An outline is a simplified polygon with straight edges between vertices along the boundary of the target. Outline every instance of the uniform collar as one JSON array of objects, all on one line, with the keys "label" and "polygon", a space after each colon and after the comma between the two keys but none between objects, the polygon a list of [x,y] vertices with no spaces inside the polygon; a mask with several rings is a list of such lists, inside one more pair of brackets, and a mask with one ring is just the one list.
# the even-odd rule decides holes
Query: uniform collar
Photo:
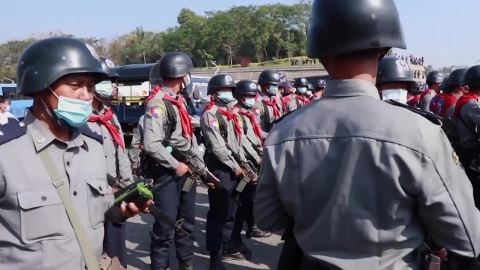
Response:
[{"label": "uniform collar", "polygon": [[101,103],[100,106],[100,110],[96,111],[98,110],[93,109],[93,114],[98,115],[104,115],[105,113],[105,108],[106,106]]},{"label": "uniform collar", "polygon": [[271,96],[267,94],[262,91],[261,93],[260,91],[260,95],[263,99],[272,100],[277,96],[275,95]]},{"label": "uniform collar", "polygon": [[161,91],[165,93],[165,94],[169,94],[171,96],[175,98],[177,96],[173,90],[173,89],[167,87],[163,85],[161,87]]},{"label": "uniform collar", "polygon": [[77,128],[72,129],[72,140],[69,142],[65,142],[58,139],[46,128],[42,124],[29,110],[27,110],[23,121],[27,126],[28,131],[32,138],[34,144],[37,151],[40,151],[46,147],[55,140],[64,144],[73,145],[78,147],[82,146],[86,146],[82,136]]},{"label": "uniform collar", "polygon": [[349,79],[347,80],[330,80],[328,81],[324,92],[323,97],[343,97],[364,96],[368,96],[373,97],[380,100],[380,95],[379,97],[378,89],[372,84],[362,80]]}]

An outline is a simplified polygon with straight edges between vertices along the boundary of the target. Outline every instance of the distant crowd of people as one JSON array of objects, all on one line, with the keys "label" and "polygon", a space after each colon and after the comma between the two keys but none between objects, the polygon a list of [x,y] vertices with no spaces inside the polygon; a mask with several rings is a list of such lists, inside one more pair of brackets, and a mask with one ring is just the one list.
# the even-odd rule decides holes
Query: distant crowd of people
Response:
[{"label": "distant crowd of people", "polygon": [[290,59],[291,65],[316,65],[317,63],[317,59],[312,59],[304,58],[302,59]]},{"label": "distant crowd of people", "polygon": [[411,64],[418,65],[424,65],[424,57],[414,57],[413,55],[407,56],[403,56],[396,53],[389,53],[388,56],[395,57]]}]

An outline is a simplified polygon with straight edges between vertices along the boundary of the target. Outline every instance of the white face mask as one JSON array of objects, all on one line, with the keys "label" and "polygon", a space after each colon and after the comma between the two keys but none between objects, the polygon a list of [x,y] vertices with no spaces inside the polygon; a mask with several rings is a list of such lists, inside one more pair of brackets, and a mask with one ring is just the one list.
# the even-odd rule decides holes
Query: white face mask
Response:
[{"label": "white face mask", "polygon": [[383,90],[382,93],[382,100],[394,100],[401,103],[406,104],[407,102],[407,97],[408,91],[403,89],[390,89],[388,90]]},{"label": "white face mask", "polygon": [[5,112],[9,112],[10,110],[10,105],[6,105],[5,107],[1,107],[3,108]]}]

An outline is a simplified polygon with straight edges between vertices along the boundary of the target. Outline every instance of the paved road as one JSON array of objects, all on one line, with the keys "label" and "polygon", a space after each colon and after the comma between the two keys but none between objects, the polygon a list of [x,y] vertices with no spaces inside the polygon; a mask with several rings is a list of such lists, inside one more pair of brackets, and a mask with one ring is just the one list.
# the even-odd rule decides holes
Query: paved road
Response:
[{"label": "paved road", "polygon": [[[131,219],[127,225],[127,245],[129,256],[129,265],[128,270],[148,270],[150,261],[149,254],[149,245],[150,241],[149,232],[154,219],[149,215],[145,215]],[[270,237],[265,239],[246,239],[245,242],[253,251],[254,256],[252,261],[234,262],[225,262],[226,266],[228,270],[253,269],[276,269],[278,257],[280,253],[283,244],[278,234],[274,234]],[[208,254],[205,248],[205,233],[206,217],[208,209],[208,203],[207,190],[202,187],[197,187],[196,212],[196,227],[195,236],[196,236],[194,264],[195,270],[208,270]],[[172,249],[171,270],[178,270],[178,265],[175,258],[175,253]]]}]

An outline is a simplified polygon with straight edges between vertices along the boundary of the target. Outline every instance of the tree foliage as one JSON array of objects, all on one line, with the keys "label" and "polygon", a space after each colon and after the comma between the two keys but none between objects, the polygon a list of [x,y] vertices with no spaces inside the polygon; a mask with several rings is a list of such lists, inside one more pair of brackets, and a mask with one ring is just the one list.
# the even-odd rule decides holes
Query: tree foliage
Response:
[{"label": "tree foliage", "polygon": [[[235,6],[225,11],[209,11],[202,15],[198,14],[187,8],[183,8],[177,17],[177,25],[162,32],[151,32],[138,27],[129,33],[118,37],[112,40],[96,37],[80,38],[95,48],[99,54],[109,58],[118,65],[138,63],[150,63],[158,61],[162,55],[167,52],[178,51],[186,53],[191,56],[196,67],[207,67],[212,65],[210,61],[215,61],[219,65],[236,65],[246,61],[259,62],[297,56],[305,55],[309,14],[312,0],[301,0],[297,3],[292,5],[277,4],[258,6]],[[54,36],[75,36],[62,32],[52,32],[42,35],[38,35],[22,40],[13,40],[0,45],[0,77],[15,78],[16,64],[21,53],[25,48],[37,40]]]}]

